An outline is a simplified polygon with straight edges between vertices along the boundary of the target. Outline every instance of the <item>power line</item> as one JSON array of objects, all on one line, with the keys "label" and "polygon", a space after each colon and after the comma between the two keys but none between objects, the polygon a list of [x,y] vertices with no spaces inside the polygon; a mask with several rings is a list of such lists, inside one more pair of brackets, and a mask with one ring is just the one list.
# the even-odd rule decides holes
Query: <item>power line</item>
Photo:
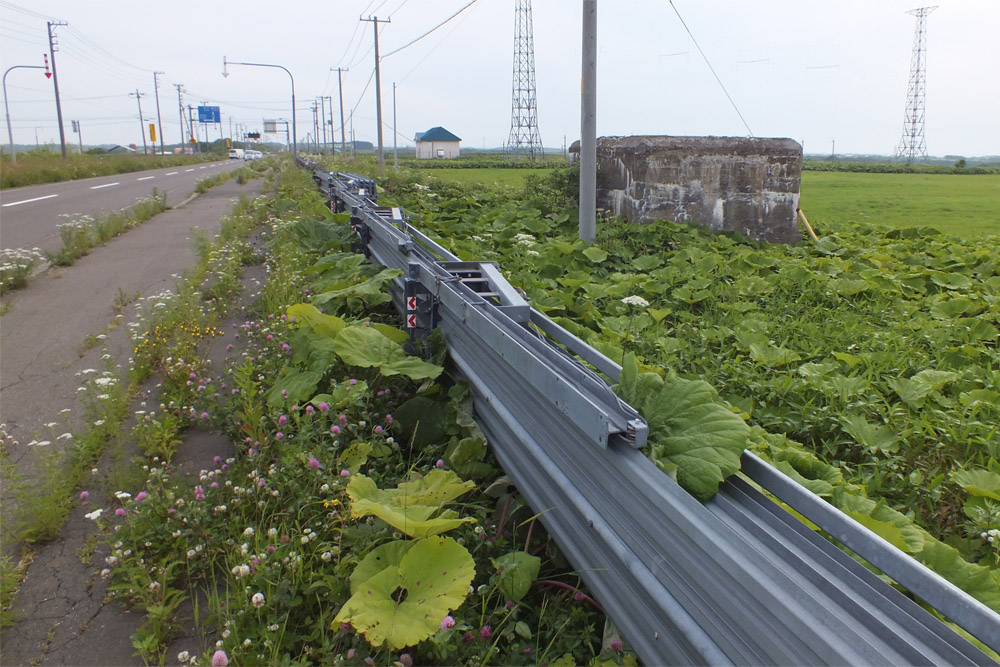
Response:
[{"label": "power line", "polygon": [[465,14],[451,29],[448,33],[444,35],[440,41],[428,51],[428,53],[415,64],[397,83],[397,85],[401,84],[411,75],[454,33],[471,14]]},{"label": "power line", "polygon": [[37,18],[45,20],[49,20],[53,17],[35,12],[6,1],[0,1],[0,6],[24,14]]},{"label": "power line", "polygon": [[470,7],[478,2],[478,0],[471,0],[471,1],[440,23],[431,29],[403,46],[383,55],[382,58],[384,59],[399,52],[420,41],[442,27]]},{"label": "power line", "polygon": [[674,4],[673,0],[667,0],[674,11],[684,28],[693,42],[732,106],[743,123],[750,137],[754,135],[739,109],[702,49],[688,26]]}]

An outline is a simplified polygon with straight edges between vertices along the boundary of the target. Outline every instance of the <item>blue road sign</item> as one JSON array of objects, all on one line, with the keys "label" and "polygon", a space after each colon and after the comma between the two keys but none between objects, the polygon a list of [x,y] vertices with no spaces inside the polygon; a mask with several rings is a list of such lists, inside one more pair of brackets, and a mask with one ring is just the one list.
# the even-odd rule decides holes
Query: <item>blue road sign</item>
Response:
[{"label": "blue road sign", "polygon": [[203,123],[221,123],[221,115],[219,106],[198,106],[198,122]]}]

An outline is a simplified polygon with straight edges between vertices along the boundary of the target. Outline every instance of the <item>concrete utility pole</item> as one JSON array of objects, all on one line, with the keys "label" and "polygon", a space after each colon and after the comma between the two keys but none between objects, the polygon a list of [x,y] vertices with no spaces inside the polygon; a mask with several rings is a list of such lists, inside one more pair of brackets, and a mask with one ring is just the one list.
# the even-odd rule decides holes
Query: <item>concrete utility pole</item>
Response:
[{"label": "concrete utility pole", "polygon": [[398,134],[396,124],[396,83],[393,81],[393,116],[394,162],[394,171],[398,173],[398,161],[397,138]]},{"label": "concrete utility pole", "polygon": [[319,123],[318,118],[319,106],[315,101],[312,105],[311,109],[313,113],[314,120],[313,135],[313,143],[315,148],[318,153],[319,151],[319,145],[318,141],[319,137]]},{"label": "concrete utility pole", "polygon": [[342,78],[342,72],[350,70],[341,68],[330,68],[331,71],[335,69],[338,73],[338,85],[340,105],[341,132],[342,142],[342,150],[341,154],[344,155],[346,151],[346,143],[345,122],[343,101]]},{"label": "concrete utility pole", "polygon": [[179,109],[179,115],[181,138],[180,142],[182,146],[186,143],[184,126],[182,92],[183,88],[183,84],[174,84],[174,86],[177,90]]},{"label": "concrete utility pole", "polygon": [[335,136],[333,124],[333,113],[332,96],[326,96],[325,98],[328,103],[329,118],[328,125],[329,126],[330,148],[331,154],[334,153]]},{"label": "concrete utility pole", "polygon": [[373,23],[374,33],[375,70],[376,86],[377,124],[378,156],[379,176],[383,175],[384,171],[383,135],[381,102],[380,77],[380,63],[378,33],[378,23],[390,23],[392,19],[380,20],[375,16],[367,19],[361,18],[361,21]]},{"label": "concrete utility pole", "polygon": [[69,25],[65,22],[51,22],[47,22],[50,50],[50,55],[52,71],[52,79],[54,86],[57,114],[57,118],[59,129],[62,156],[65,160],[67,153],[65,135],[59,90],[55,59],[54,54],[57,50],[56,48],[57,44],[54,32],[54,27]]},{"label": "concrete utility pole", "polygon": [[164,72],[153,71],[154,79],[154,87],[157,112],[157,122],[159,134],[161,153],[165,153],[163,135],[162,124],[158,92],[158,75],[164,74]]},{"label": "concrete utility pole", "polygon": [[582,45],[582,89],[581,112],[581,148],[579,238],[591,244],[596,239],[596,64],[597,58],[596,35],[597,29],[596,0],[583,0]]},{"label": "concrete utility pole", "polygon": [[141,106],[141,98],[144,94],[140,93],[137,88],[135,93],[129,93],[129,96],[136,96],[139,112],[140,132],[142,137],[144,149],[144,155],[147,154],[147,145],[145,137],[145,127],[143,122]]},{"label": "concrete utility pole", "polygon": [[320,107],[320,121],[323,125],[322,130],[322,150],[326,150],[327,136],[326,120],[325,101],[325,97],[321,96],[319,97]]}]

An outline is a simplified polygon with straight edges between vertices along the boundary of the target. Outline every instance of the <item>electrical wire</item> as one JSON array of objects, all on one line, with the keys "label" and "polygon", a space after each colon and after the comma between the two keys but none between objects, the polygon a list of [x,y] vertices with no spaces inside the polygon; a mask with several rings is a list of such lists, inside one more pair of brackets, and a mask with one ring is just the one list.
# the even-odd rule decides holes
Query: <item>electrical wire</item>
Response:
[{"label": "electrical wire", "polygon": [[440,23],[431,29],[403,46],[381,56],[382,59],[387,58],[409,47],[423,39],[442,27],[470,7],[478,2],[478,0],[471,0],[471,1]]},{"label": "electrical wire", "polygon": [[754,137],[753,133],[736,104],[710,62],[683,18],[674,4],[673,0],[668,0],[668,2],[696,47],[729,101],[744,125],[750,137]]},{"label": "electrical wire", "polygon": [[47,20],[52,20],[50,16],[38,13],[19,6],[5,0],[0,2],[0,6],[24,14],[37,18]]},{"label": "electrical wire", "polygon": [[446,34],[438,43],[429,50],[427,54],[416,63],[412,69],[397,82],[397,86],[402,83],[411,75],[454,33],[471,14],[466,14],[461,20],[452,27],[451,31]]}]

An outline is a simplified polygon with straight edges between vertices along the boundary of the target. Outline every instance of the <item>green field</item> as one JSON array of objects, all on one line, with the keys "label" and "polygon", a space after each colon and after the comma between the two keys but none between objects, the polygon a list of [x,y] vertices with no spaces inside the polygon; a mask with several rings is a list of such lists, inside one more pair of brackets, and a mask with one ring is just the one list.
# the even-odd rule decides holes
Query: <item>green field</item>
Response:
[{"label": "green field", "polygon": [[1000,234],[1000,175],[891,174],[803,171],[800,206],[819,235],[842,223],[865,222],[897,227],[932,226],[945,233],[967,238],[989,234]]},{"label": "green field", "polygon": [[526,176],[530,174],[545,175],[549,171],[544,169],[524,168],[459,168],[453,169],[437,168],[426,172],[429,176],[436,177],[449,182],[465,184],[504,185],[522,187]]}]

